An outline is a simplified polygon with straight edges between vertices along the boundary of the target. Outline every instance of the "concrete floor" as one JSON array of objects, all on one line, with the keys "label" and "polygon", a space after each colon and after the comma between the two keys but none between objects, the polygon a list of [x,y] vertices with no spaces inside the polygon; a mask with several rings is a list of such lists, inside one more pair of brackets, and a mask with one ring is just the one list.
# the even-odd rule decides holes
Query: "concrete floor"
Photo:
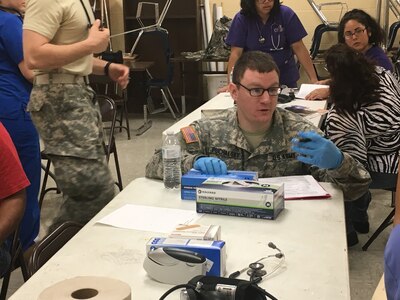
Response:
[{"label": "concrete floor", "polygon": [[[131,130],[132,138],[128,140],[125,132],[117,133],[117,145],[120,162],[124,187],[133,179],[144,176],[145,165],[151,156],[155,148],[161,146],[161,133],[175,122],[169,115],[160,115],[150,116],[153,122],[152,128],[140,136],[136,136],[133,129]],[[383,272],[383,250],[389,234],[390,228],[387,228],[370,247],[367,252],[361,251],[361,246],[368,238],[370,234],[359,235],[360,243],[349,250],[349,262],[351,293],[351,299],[356,300],[361,300],[370,299],[378,283]],[[391,194],[389,192],[380,190],[373,190],[373,199],[369,211],[372,231],[374,231],[391,210],[390,205]],[[61,200],[60,196],[53,192],[49,192],[46,197],[43,203],[42,214],[42,224],[39,238],[43,237],[52,221],[53,217],[57,214]],[[21,272],[17,269],[12,276],[8,296],[10,295],[23,284]],[[142,124],[141,116],[131,116],[131,127],[136,128]],[[111,171],[116,172],[111,158],[110,166]],[[321,269],[321,272],[329,272],[330,270]],[[306,264],[303,272],[307,272]],[[323,299],[321,296],[314,299]]]}]

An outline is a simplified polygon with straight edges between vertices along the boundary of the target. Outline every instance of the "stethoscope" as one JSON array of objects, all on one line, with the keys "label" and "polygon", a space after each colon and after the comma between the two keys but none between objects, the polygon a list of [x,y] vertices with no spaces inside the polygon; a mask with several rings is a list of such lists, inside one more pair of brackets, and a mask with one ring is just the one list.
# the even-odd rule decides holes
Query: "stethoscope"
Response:
[{"label": "stethoscope", "polygon": [[[280,45],[281,39],[281,32],[283,32],[283,26],[274,22],[271,26],[271,32],[270,36],[272,48],[268,50],[272,52],[275,51],[279,51],[285,49]],[[264,44],[266,40],[264,36],[262,35],[258,22],[256,23],[259,34],[258,42],[262,45]],[[275,40],[274,35],[278,36],[275,44]]]}]

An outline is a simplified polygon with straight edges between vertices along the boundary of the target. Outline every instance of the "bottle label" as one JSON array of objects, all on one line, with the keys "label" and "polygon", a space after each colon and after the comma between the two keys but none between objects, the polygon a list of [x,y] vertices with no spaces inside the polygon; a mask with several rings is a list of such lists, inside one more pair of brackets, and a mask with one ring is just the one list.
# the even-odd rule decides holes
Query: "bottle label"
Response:
[{"label": "bottle label", "polygon": [[171,148],[163,148],[162,151],[162,157],[165,159],[172,159],[179,158],[181,157],[180,148],[178,147],[175,147]]}]

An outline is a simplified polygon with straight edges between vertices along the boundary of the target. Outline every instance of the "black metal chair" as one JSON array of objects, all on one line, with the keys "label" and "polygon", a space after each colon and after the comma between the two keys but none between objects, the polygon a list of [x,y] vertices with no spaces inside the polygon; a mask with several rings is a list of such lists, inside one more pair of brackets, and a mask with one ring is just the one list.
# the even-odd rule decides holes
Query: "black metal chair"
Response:
[{"label": "black metal chair", "polygon": [[395,200],[395,196],[397,187],[397,179],[396,181],[398,175],[388,176],[382,175],[378,173],[371,173],[372,181],[371,188],[380,189],[391,191],[392,199],[392,206],[393,208],[388,215],[378,227],[376,230],[362,247],[362,251],[366,251],[369,247],[380,234],[384,230],[393,223],[393,219],[395,212],[394,204]]},{"label": "black metal chair", "polygon": [[400,21],[397,21],[392,24],[391,25],[389,29],[387,45],[387,51],[391,51],[393,48],[394,41],[396,40],[397,33],[400,27]]},{"label": "black metal chair", "polygon": [[28,273],[30,277],[38,270],[55,254],[80,230],[83,226],[80,224],[72,222],[65,222],[52,232],[43,239],[43,240],[36,244],[29,260],[28,269]]},{"label": "black metal chair", "polygon": [[[177,120],[177,116],[180,112],[173,96],[169,88],[173,80],[174,65],[171,61],[173,54],[170,45],[168,33],[165,29],[160,28],[155,30],[142,32],[141,40],[149,39],[156,49],[160,49],[163,57],[158,62],[158,66],[164,65],[164,70],[163,74],[158,74],[154,77],[150,74],[148,74],[150,78],[146,83],[147,91],[147,103],[149,111],[152,114],[169,110],[173,117]],[[155,108],[152,95],[152,89],[158,89],[161,93],[162,104],[160,108]]]},{"label": "black metal chair", "polygon": [[[112,98],[116,106],[119,111],[119,115],[115,120],[120,124],[115,126],[115,128],[118,128],[120,132],[124,129],[127,133],[128,141],[131,138],[130,133],[130,125],[128,115],[128,97],[126,89],[119,91],[117,84],[111,80],[108,76],[100,75],[93,75],[92,73],[89,77],[90,84],[97,94],[102,94]],[[125,125],[124,123],[125,118]]]},{"label": "black metal chair", "polygon": [[[42,163],[41,167],[44,172],[44,174],[41,188],[39,198],[39,208],[41,208],[45,196],[47,192],[52,191],[56,191],[57,194],[60,194],[61,192],[57,184],[57,182],[54,175],[51,171],[50,169],[51,165],[51,160],[49,156],[45,153],[42,150],[41,155],[41,159],[46,161],[45,165]],[[47,182],[49,177],[52,178],[56,185],[56,187],[53,187],[47,188]]]},{"label": "black metal chair", "polygon": [[1,289],[0,296],[0,300],[5,300],[7,293],[11,275],[12,271],[19,267],[21,268],[22,275],[25,282],[29,279],[29,276],[23,253],[22,245],[19,239],[19,226],[13,234],[11,241],[10,250],[11,262],[9,268],[5,274],[4,273]]},{"label": "black metal chair", "polygon": [[117,112],[116,105],[112,98],[105,95],[96,95],[95,97],[100,109],[103,124],[108,122],[111,125],[108,127],[103,127],[110,130],[108,134],[104,131],[104,142],[103,144],[105,151],[107,163],[108,163],[110,158],[111,154],[113,154],[116,168],[117,180],[116,184],[121,192],[123,188],[122,179],[119,162],[116,144],[114,135],[116,126],[116,118]]}]

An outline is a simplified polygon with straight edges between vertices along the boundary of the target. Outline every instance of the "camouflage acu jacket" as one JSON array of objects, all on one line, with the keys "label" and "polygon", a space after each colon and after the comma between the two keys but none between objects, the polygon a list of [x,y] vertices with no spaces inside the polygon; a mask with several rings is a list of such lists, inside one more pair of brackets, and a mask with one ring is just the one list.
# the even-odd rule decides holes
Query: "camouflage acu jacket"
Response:
[{"label": "camouflage acu jacket", "polygon": [[[202,119],[194,122],[190,125],[197,138],[188,141],[179,133],[182,149],[182,172],[184,173],[191,169],[195,160],[201,156],[210,156],[217,157],[225,161],[229,170],[246,170],[257,171],[260,178],[267,177],[298,175],[306,175],[310,174],[319,181],[332,182],[337,184],[343,190],[346,200],[355,200],[366,192],[370,183],[370,175],[361,164],[345,153],[342,165],[334,170],[320,169],[315,166],[306,165],[296,160],[296,155],[291,149],[291,139],[295,137],[299,131],[306,131],[313,130],[323,134],[319,129],[300,116],[280,108],[276,108],[272,125],[261,144],[252,152],[247,141],[238,125],[235,107],[215,117]],[[146,177],[162,179],[163,173],[161,149],[157,149],[146,167]]]}]

